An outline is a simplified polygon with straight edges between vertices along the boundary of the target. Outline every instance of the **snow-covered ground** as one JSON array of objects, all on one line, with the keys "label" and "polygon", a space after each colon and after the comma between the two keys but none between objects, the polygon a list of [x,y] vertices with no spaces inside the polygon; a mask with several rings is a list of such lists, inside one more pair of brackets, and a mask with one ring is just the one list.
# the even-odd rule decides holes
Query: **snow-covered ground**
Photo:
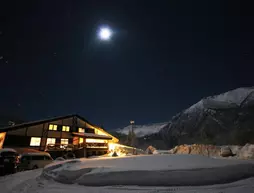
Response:
[{"label": "snow-covered ground", "polygon": [[[137,192],[144,193],[192,193],[196,192],[213,193],[236,193],[240,192],[249,193],[254,193],[254,162],[252,161],[217,159],[212,159],[207,157],[191,155],[152,155],[150,156],[137,156],[121,158],[107,158],[85,159],[79,159],[67,162],[65,161],[56,162],[48,166],[43,170],[37,170],[19,173],[12,175],[0,178],[1,193],[35,193],[33,192],[42,193],[87,193],[133,193]],[[204,184],[216,184],[212,185],[197,186]]]},{"label": "snow-covered ground", "polygon": [[[163,122],[165,123],[158,123],[142,125],[133,125],[133,128],[137,137],[141,137],[155,133],[157,133],[169,123],[167,122]],[[121,129],[119,129],[115,130],[119,133],[123,134],[128,135],[129,132],[131,128],[130,124],[129,126],[127,126]]]}]

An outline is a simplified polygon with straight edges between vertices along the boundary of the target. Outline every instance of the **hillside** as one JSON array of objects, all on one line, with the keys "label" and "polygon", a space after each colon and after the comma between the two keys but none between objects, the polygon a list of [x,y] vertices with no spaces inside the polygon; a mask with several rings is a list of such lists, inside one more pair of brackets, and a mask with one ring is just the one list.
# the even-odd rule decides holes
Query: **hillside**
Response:
[{"label": "hillside", "polygon": [[246,143],[254,143],[254,87],[249,88],[240,88],[215,96],[205,98],[173,117],[170,124],[166,127],[160,130],[160,135],[167,145],[171,147],[178,144],[203,143],[216,144],[220,145],[227,144],[237,144],[242,145]]}]

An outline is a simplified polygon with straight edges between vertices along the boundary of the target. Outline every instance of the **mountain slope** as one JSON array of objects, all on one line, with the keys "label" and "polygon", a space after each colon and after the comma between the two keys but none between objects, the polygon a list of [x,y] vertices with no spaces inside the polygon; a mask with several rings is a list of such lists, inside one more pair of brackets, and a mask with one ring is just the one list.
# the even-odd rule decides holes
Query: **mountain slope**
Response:
[{"label": "mountain slope", "polygon": [[240,88],[215,96],[205,98],[173,117],[170,124],[159,132],[161,137],[169,147],[179,144],[187,143],[201,143],[224,144],[243,144],[249,142],[254,142],[254,86],[249,88]]},{"label": "mountain slope", "polygon": [[[166,127],[168,127],[169,122],[164,122],[166,123],[160,123],[141,125],[133,125],[133,128],[136,136],[135,141],[135,146],[137,147],[145,150],[146,148],[152,144],[157,148],[163,149],[167,148],[166,144],[165,143],[162,139],[161,134],[160,136],[159,131]],[[112,131],[110,133],[119,139],[121,144],[129,145],[127,141],[128,137],[127,137],[129,132],[131,128],[131,126],[130,125],[123,128]]]},{"label": "mountain slope", "polygon": [[[169,123],[167,122],[163,122],[165,123],[146,124],[147,125],[134,125],[132,126],[135,133],[137,137],[142,137],[148,135],[150,135],[154,133],[157,133]],[[128,126],[127,126],[121,129],[118,129],[115,131],[121,134],[128,135],[128,134],[131,129],[131,125],[130,125]]]}]

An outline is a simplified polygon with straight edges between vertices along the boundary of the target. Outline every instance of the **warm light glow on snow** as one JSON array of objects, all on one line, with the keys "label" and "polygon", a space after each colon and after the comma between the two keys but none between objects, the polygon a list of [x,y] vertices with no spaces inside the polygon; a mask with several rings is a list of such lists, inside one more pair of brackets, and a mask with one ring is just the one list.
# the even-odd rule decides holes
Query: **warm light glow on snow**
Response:
[{"label": "warm light glow on snow", "polygon": [[123,149],[124,148],[131,149],[132,152],[133,148],[133,147],[123,145],[115,143],[110,143],[108,144],[109,150],[110,153],[107,155],[112,156],[114,152],[116,152],[118,156],[119,157],[124,156],[127,154],[122,151]]},{"label": "warm light glow on snow", "polygon": [[112,143],[109,143],[109,151],[114,151],[115,150],[116,144]]}]

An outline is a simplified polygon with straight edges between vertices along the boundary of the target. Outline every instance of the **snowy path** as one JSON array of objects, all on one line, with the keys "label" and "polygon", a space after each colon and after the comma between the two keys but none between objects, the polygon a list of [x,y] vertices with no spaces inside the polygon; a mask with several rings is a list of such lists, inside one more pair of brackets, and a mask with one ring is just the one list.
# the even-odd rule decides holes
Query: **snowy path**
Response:
[{"label": "snowy path", "polygon": [[[152,175],[158,175],[158,168],[161,172],[163,168],[168,170],[170,168],[171,172],[183,172],[189,169],[192,169],[197,171],[205,169],[212,170],[216,167],[222,169],[220,173],[225,174],[228,172],[230,178],[230,172],[234,172],[231,168],[229,172],[226,168],[244,163],[244,167],[254,162],[244,161],[220,160],[197,156],[145,156],[140,157],[109,159],[81,159],[74,163],[59,162],[52,165],[44,170],[43,174],[41,169],[32,171],[23,172],[8,176],[0,177],[0,193],[240,193],[254,193],[254,177],[247,178],[230,183],[205,186],[174,186],[169,183],[168,187],[158,185],[150,186],[151,184],[144,183],[144,186],[122,185],[115,185],[103,184],[107,186],[98,186],[98,183],[94,183],[94,186],[78,185],[77,183],[81,184],[92,176],[91,182],[106,179],[99,177],[106,175],[113,177],[115,183],[115,177],[120,174],[123,181],[127,180],[130,177],[128,171],[133,169],[131,173],[139,168],[139,172],[148,172]],[[51,179],[60,174],[70,179],[75,172],[79,172],[78,180],[73,182],[59,183]],[[193,178],[192,180],[202,182],[204,178],[208,179],[212,177],[216,177],[219,170],[214,173],[206,176]],[[141,176],[135,175],[130,178],[141,182],[146,180],[146,175]],[[189,179],[184,173],[177,177],[177,181]],[[172,182],[171,176],[166,176],[164,183],[167,181]],[[51,177],[44,174],[50,172]],[[91,167],[96,169],[94,171],[90,169]],[[128,175],[122,175],[126,171]],[[247,172],[248,168],[243,169]],[[112,172],[110,176],[108,172]],[[85,169],[87,171],[82,173]]]},{"label": "snowy path", "polygon": [[42,169],[39,169],[37,170],[21,172],[20,172],[16,174],[0,177],[0,192],[7,193],[9,192],[14,193],[18,192],[20,193],[27,192],[27,188],[28,189],[33,185],[37,178],[41,175]]},{"label": "snowy path", "polygon": [[82,186],[74,184],[73,185],[61,184],[53,181],[38,177],[38,172],[31,171],[26,173],[26,178],[22,180],[18,174],[10,176],[4,180],[0,179],[1,193],[240,193],[238,192],[247,193],[253,193],[254,187],[254,178],[244,180],[228,184],[208,186],[176,187],[149,187],[127,186],[118,186],[96,187],[90,187]]}]

